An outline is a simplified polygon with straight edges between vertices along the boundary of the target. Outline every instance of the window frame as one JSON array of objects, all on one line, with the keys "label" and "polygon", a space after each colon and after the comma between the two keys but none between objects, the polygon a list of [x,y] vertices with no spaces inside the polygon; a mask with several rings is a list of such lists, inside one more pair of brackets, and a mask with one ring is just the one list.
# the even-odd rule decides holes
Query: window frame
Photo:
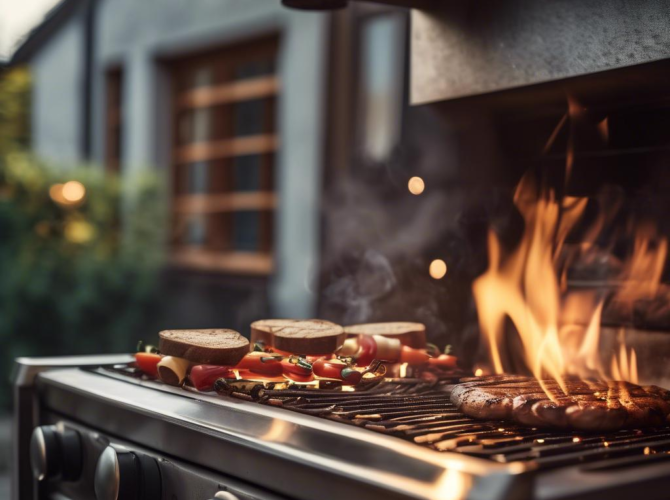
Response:
[{"label": "window frame", "polygon": [[[230,44],[170,61],[167,67],[171,88],[171,111],[172,125],[170,174],[172,182],[170,214],[172,219],[171,262],[178,267],[231,274],[267,276],[274,272],[273,236],[275,212],[278,206],[278,198],[274,187],[275,165],[280,144],[276,113],[281,87],[276,67],[279,59],[279,38],[276,33],[237,44]],[[235,104],[257,100],[263,101],[263,116],[262,133],[247,135],[234,135]],[[234,249],[234,215],[244,211],[258,212],[259,216],[258,237],[258,251]],[[246,155],[259,155],[259,187],[253,191],[235,190],[233,179],[236,169],[234,159]],[[180,123],[183,113],[191,113],[196,110],[209,110],[210,120],[207,140],[181,142]],[[205,220],[205,241],[203,245],[190,245],[178,242],[189,218]],[[182,189],[188,185],[189,171],[197,162],[205,162],[209,188],[205,194]],[[251,61],[272,61],[272,70],[266,74],[240,78],[234,71],[242,64]],[[203,67],[209,67],[213,75],[209,84],[190,88],[184,82],[190,78],[195,81],[196,72]]]}]

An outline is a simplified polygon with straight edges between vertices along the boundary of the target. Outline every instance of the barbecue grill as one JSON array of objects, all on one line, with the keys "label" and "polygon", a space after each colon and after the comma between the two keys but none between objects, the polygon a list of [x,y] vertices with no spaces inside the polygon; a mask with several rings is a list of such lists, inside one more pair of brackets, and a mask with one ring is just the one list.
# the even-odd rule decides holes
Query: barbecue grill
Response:
[{"label": "barbecue grill", "polygon": [[[349,497],[368,498],[570,499],[606,495],[615,500],[643,494],[648,499],[667,498],[670,428],[634,430],[597,434],[548,431],[493,421],[476,421],[461,414],[449,401],[448,387],[459,380],[457,374],[429,382],[418,379],[385,379],[350,391],[299,388],[218,394],[171,387],[142,376],[122,357],[61,359],[54,363],[25,359],[18,362],[16,391],[19,400],[17,426],[19,467],[15,478],[22,486],[21,498],[29,498],[25,486],[33,483],[33,473],[42,474],[46,480],[35,483],[38,498],[93,498],[119,498],[336,499]],[[32,470],[27,452],[34,426],[40,433],[75,434],[80,442],[81,473],[63,480],[59,463],[73,462],[65,446],[33,445]],[[151,467],[160,471],[151,481],[136,470]],[[142,458],[134,463],[128,456]]]},{"label": "barbecue grill", "polygon": [[[38,498],[69,499],[297,499],[301,500],[355,498],[472,500],[626,498],[666,499],[670,494],[670,427],[634,429],[603,433],[569,432],[526,427],[500,421],[475,420],[459,412],[449,399],[449,390],[464,374],[452,373],[431,381],[412,378],[388,378],[367,383],[355,389],[259,388],[248,393],[219,387],[220,394],[167,386],[136,373],[128,356],[98,356],[94,357],[18,360],[15,383],[13,500]],[[412,64],[411,87],[412,113],[440,116],[458,148],[458,173],[446,180],[466,199],[493,176],[512,186],[524,170],[541,169],[560,180],[568,157],[581,164],[564,190],[570,196],[593,196],[606,181],[617,181],[627,196],[643,199],[635,208],[663,222],[668,210],[667,159],[670,142],[653,134],[670,123],[667,101],[670,53],[667,4],[659,0],[583,0],[579,2],[527,0],[468,2],[381,0],[385,4],[423,8],[412,12]],[[591,111],[590,121],[607,124],[607,148],[593,148],[588,135],[579,148],[580,122],[568,127],[566,94]],[[667,387],[667,340],[661,326],[654,334],[654,343],[640,370],[640,377]],[[601,277],[568,276],[571,291],[601,291],[613,286]],[[339,8],[356,1],[284,0],[285,5],[300,8]],[[463,218],[464,233],[476,235],[486,225],[476,216]],[[636,333],[636,345],[651,346],[644,320]],[[558,135],[575,147],[567,153],[555,146]],[[605,342],[611,342],[621,322],[613,322]]]}]

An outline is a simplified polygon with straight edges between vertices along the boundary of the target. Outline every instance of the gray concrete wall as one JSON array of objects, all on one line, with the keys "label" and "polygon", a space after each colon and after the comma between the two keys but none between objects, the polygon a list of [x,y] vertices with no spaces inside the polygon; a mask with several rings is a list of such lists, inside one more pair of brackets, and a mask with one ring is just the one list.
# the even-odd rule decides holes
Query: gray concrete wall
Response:
[{"label": "gray concrete wall", "polygon": [[169,172],[169,84],[159,63],[161,59],[200,51],[271,33],[279,33],[281,42],[278,70],[282,83],[278,123],[282,147],[277,159],[277,187],[280,203],[276,216],[275,251],[278,272],[271,283],[270,300],[274,315],[308,317],[314,314],[316,301],[308,286],[310,271],[317,268],[324,118],[326,48],[328,19],[326,15],[287,10],[276,0],[111,0],[100,0],[97,21],[94,109],[94,155],[101,162],[104,157],[104,72],[111,66],[121,66],[124,71],[124,93],[123,170],[128,180],[137,169],[155,167]]},{"label": "gray concrete wall", "polygon": [[56,32],[47,44],[42,47],[33,58],[30,64],[33,81],[32,108],[32,145],[35,152],[41,157],[66,168],[80,162],[81,138],[81,125],[83,98],[83,30],[82,15],[78,13]]}]

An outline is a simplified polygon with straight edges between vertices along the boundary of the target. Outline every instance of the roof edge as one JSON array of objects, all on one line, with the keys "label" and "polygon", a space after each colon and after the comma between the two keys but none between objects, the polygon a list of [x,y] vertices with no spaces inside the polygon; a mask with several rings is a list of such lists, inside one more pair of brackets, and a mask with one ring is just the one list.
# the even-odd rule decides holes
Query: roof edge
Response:
[{"label": "roof edge", "polygon": [[32,29],[14,52],[10,59],[4,63],[9,66],[28,63],[33,56],[42,46],[77,10],[80,4],[89,0],[60,0],[45,16],[41,23]]}]

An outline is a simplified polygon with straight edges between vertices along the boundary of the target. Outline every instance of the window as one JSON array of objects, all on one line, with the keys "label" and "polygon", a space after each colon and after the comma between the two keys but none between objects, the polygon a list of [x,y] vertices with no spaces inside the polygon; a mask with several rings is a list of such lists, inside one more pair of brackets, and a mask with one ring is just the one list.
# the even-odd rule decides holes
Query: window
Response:
[{"label": "window", "polygon": [[275,70],[277,42],[274,38],[229,48],[177,61],[170,65],[174,92],[173,173],[173,220],[172,255],[174,264],[194,268],[244,274],[270,274],[273,268],[272,249],[273,218],[277,202],[274,190],[274,164],[278,143],[275,127],[275,107],[279,85]]},{"label": "window", "polygon": [[107,170],[113,172],[119,172],[120,168],[122,140],[122,72],[120,68],[115,68],[107,71],[106,76],[106,94],[107,98],[106,105],[106,128],[105,151],[105,165]]}]

